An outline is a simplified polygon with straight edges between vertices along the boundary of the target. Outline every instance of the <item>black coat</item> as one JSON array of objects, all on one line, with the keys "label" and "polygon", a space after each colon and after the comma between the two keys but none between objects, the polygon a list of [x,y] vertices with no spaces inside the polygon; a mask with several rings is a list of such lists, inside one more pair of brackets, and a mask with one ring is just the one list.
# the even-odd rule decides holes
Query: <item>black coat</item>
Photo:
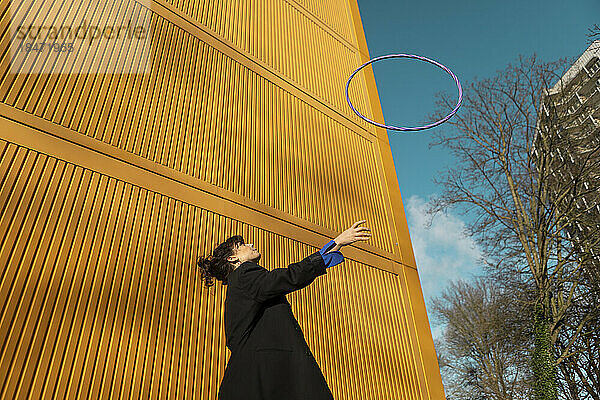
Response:
[{"label": "black coat", "polygon": [[232,352],[219,389],[218,400],[332,400],[333,396],[317,363],[306,342],[300,327],[285,296],[289,293],[306,287],[321,275],[326,274],[326,268],[321,254],[317,251],[299,262],[290,264],[287,268],[279,268],[269,271],[253,261],[246,261],[229,274],[225,304],[225,323],[226,345]]}]

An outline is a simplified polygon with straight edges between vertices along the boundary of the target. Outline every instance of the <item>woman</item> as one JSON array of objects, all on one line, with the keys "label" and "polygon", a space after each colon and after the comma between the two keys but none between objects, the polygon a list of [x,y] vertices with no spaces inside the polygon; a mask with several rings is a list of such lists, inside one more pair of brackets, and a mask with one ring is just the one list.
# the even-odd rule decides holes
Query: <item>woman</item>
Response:
[{"label": "woman", "polygon": [[252,244],[245,244],[241,235],[231,237],[217,247],[211,256],[198,260],[206,286],[213,285],[213,279],[217,279],[227,286],[225,305],[225,323],[226,345],[232,352],[218,392],[218,400],[310,400],[333,399],[332,394],[319,367],[310,350],[285,295],[308,286],[319,276],[326,273],[326,269],[342,262],[344,258],[339,250],[342,246],[370,239],[370,229],[358,226],[367,220],[357,222],[319,250],[300,261],[291,264],[286,268],[276,268],[270,271],[258,265],[261,254]]}]

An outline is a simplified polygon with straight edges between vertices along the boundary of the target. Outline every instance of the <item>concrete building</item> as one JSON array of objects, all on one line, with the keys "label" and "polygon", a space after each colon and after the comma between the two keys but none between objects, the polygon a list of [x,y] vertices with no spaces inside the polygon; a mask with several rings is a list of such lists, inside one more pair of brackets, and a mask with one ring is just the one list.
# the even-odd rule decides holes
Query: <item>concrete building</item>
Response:
[{"label": "concrete building", "polygon": [[[582,239],[586,241],[596,232],[600,231],[600,205],[598,191],[600,187],[600,40],[595,40],[584,52],[542,99],[541,114],[538,119],[538,126],[543,136],[551,131],[556,134],[550,154],[552,158],[550,166],[558,188],[572,183],[575,177],[582,177],[582,194],[577,196],[576,205],[579,212],[567,234],[574,239]],[[600,246],[594,243],[591,248],[581,249],[591,254],[597,261],[600,256]],[[540,143],[536,142],[535,153]],[[586,165],[585,170],[580,167]]]}]

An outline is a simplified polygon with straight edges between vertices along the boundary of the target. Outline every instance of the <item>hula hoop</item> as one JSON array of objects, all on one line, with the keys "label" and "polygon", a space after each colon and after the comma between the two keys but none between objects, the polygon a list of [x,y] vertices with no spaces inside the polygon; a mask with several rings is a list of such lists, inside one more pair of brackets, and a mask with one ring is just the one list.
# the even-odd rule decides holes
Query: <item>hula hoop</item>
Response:
[{"label": "hula hoop", "polygon": [[[361,118],[367,122],[383,128],[401,131],[418,131],[428,129],[434,127],[443,123],[453,116],[458,110],[462,102],[462,87],[456,75],[448,68],[440,63],[422,56],[407,54],[391,54],[389,55],[381,56],[373,59],[365,63],[353,72],[346,84],[346,90],[345,88],[347,102],[354,112]],[[451,75],[458,87],[459,97],[457,104],[453,110],[446,116],[442,119],[433,123],[427,125],[415,127],[400,127],[390,126],[378,123],[367,118],[358,112],[352,104],[349,97],[348,91],[350,82],[356,73],[366,66],[377,61],[389,58],[408,58],[417,59],[431,63],[441,68]]]}]

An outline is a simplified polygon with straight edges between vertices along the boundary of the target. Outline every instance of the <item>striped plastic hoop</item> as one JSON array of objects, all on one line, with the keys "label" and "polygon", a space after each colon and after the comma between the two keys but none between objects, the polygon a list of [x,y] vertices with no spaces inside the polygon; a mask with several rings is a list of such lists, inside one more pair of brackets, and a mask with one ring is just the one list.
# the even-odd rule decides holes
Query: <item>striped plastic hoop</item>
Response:
[{"label": "striped plastic hoop", "polygon": [[[420,131],[434,127],[443,123],[453,116],[458,110],[462,102],[462,88],[458,78],[456,76],[450,69],[440,63],[422,56],[407,54],[391,54],[375,58],[365,63],[353,72],[346,84],[346,98],[349,105],[358,116],[367,122],[383,128],[401,131]],[[446,116],[442,119],[433,123],[427,125],[415,127],[399,127],[386,125],[378,123],[367,118],[358,112],[352,104],[349,97],[348,91],[351,80],[361,69],[370,64],[386,58],[410,58],[425,61],[435,65],[441,68],[451,75],[458,87],[459,97],[457,104],[453,110]]]}]

